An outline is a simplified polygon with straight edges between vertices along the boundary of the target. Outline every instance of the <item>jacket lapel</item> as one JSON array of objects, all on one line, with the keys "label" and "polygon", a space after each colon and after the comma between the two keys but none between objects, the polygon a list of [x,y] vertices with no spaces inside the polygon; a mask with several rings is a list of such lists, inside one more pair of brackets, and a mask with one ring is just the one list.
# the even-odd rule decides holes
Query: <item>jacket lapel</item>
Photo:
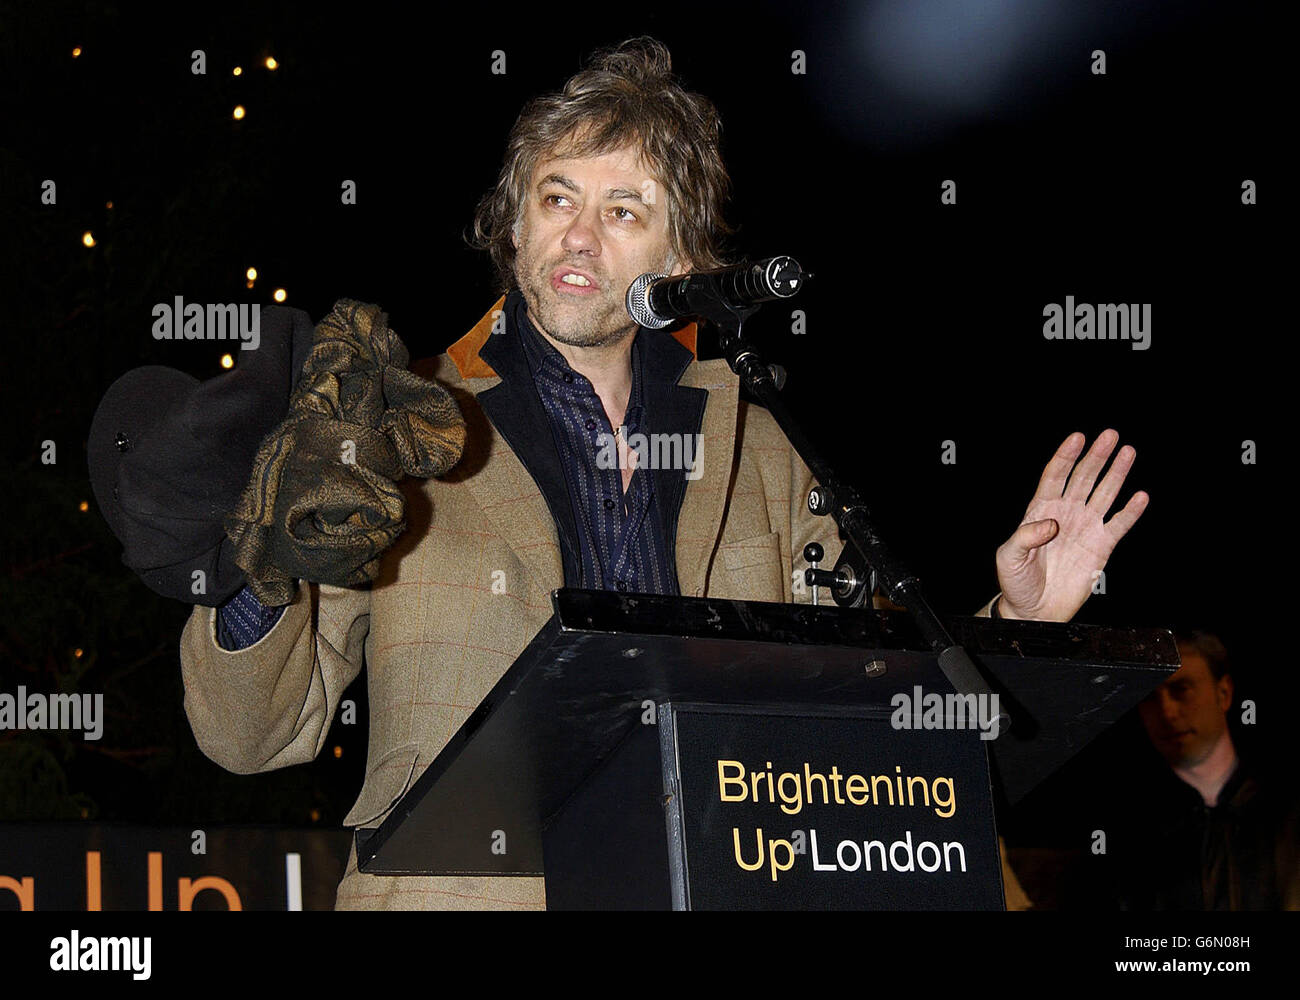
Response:
[{"label": "jacket lapel", "polygon": [[[543,590],[548,591],[565,586],[565,566],[555,518],[539,485],[539,480],[519,459],[525,436],[508,413],[516,405],[504,382],[476,389],[477,398],[488,418],[481,431],[488,441],[480,466],[463,481],[496,531],[534,575]],[[471,391],[476,390],[475,380],[466,381]],[[546,430],[543,414],[542,428]]]},{"label": "jacket lapel", "polygon": [[[528,490],[537,494],[537,502],[528,504],[529,520],[542,522],[526,526],[529,533],[540,533],[541,523],[547,524],[550,530],[545,533],[559,558],[560,586],[580,579],[577,532],[562,465],[555,447],[548,418],[536,393],[527,391],[529,386],[507,378],[497,385],[480,392],[477,398],[498,434],[507,444],[514,460],[509,466],[523,471]],[[506,506],[497,508],[507,521],[519,515]]]},{"label": "jacket lapel", "polygon": [[[577,544],[570,503],[565,502],[554,509],[547,496],[568,496],[559,460],[552,442],[547,417],[536,392],[524,391],[532,385],[523,351],[507,341],[515,335],[505,318],[503,295],[467,335],[451,346],[447,352],[488,419],[480,432],[487,448],[474,471],[463,480],[496,530],[547,591],[564,586],[567,579],[578,579],[576,566],[565,565],[576,558]],[[529,456],[528,466],[519,456]]]},{"label": "jacket lapel", "polygon": [[[657,332],[643,330],[639,335],[643,369],[643,399],[649,418],[647,433],[676,435],[683,442],[700,432],[708,395],[704,389],[679,384],[679,380],[689,368],[694,354],[680,343]],[[676,552],[677,536],[671,529],[676,524],[688,482],[685,470],[662,467],[649,470],[653,478],[656,504],[664,536],[668,541],[668,557],[672,565],[677,566]],[[679,571],[678,585],[682,593],[687,593]]]},{"label": "jacket lapel", "polygon": [[677,525],[676,552],[679,585],[683,596],[703,596],[708,563],[720,537],[724,510],[734,459],[740,381],[722,359],[693,364],[684,374],[678,387],[707,391],[698,455],[700,478],[684,482],[685,490]]}]

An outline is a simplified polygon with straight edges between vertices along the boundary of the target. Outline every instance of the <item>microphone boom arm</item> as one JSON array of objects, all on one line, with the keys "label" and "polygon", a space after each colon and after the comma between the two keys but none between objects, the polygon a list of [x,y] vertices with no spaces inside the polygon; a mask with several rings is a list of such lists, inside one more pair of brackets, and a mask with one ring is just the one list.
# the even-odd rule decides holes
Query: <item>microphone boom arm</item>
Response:
[{"label": "microphone boom arm", "polygon": [[[739,376],[744,387],[766,408],[812,473],[817,485],[807,500],[812,514],[832,516],[846,538],[846,551],[832,574],[814,570],[840,585],[832,591],[837,603],[851,605],[871,595],[863,592],[874,575],[886,597],[909,612],[924,640],[936,654],[941,671],[959,695],[992,696],[990,685],[965,650],[956,643],[923,594],[919,579],[894,557],[877,530],[859,492],[841,478],[814,447],[784,402],[772,371],[742,334],[743,322],[758,309],[757,304],[708,317],[720,331],[720,345],[731,369]],[[995,731],[999,736],[1012,725],[1008,712],[1000,710]]]}]

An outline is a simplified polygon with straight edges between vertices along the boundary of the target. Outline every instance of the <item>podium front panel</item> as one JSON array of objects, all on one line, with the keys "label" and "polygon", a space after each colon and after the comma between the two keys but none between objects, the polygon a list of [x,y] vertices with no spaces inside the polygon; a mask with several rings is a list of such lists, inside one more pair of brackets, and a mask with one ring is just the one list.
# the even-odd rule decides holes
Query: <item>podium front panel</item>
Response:
[{"label": "podium front panel", "polygon": [[774,714],[766,711],[678,704],[666,707],[660,718],[673,904],[676,909],[842,910],[1001,910],[1004,900],[985,741],[972,731],[896,729],[884,712],[857,717]]}]

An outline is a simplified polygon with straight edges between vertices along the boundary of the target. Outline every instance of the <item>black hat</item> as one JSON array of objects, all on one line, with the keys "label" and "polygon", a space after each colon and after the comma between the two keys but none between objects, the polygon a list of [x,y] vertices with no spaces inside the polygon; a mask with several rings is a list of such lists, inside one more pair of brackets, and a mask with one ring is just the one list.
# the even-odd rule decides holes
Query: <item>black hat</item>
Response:
[{"label": "black hat", "polygon": [[268,305],[260,310],[260,341],[255,351],[235,350],[236,368],[206,381],[160,365],[132,369],[111,385],[94,414],[88,440],[88,462],[92,487],[101,512],[124,548],[122,559],[155,592],[190,604],[221,605],[245,584],[244,572],[233,562],[233,550],[222,523],[246,486],[259,443],[285,418],[291,393],[313,343],[314,327],[306,311]]}]

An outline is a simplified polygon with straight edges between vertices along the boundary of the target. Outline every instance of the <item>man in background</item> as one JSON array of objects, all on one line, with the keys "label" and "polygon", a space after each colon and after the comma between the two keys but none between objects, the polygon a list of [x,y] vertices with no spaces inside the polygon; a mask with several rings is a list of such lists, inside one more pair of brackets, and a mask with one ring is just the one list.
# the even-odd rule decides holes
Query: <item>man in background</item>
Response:
[{"label": "man in background", "polygon": [[1295,860],[1300,839],[1300,813],[1293,787],[1262,773],[1258,762],[1240,756],[1227,721],[1235,694],[1231,665],[1224,644],[1212,633],[1196,631],[1178,639],[1182,666],[1139,706],[1147,737],[1169,767],[1169,779],[1141,796],[1146,805],[1124,842],[1125,872],[1120,893],[1125,909],[1248,910],[1300,909],[1300,871]]}]

